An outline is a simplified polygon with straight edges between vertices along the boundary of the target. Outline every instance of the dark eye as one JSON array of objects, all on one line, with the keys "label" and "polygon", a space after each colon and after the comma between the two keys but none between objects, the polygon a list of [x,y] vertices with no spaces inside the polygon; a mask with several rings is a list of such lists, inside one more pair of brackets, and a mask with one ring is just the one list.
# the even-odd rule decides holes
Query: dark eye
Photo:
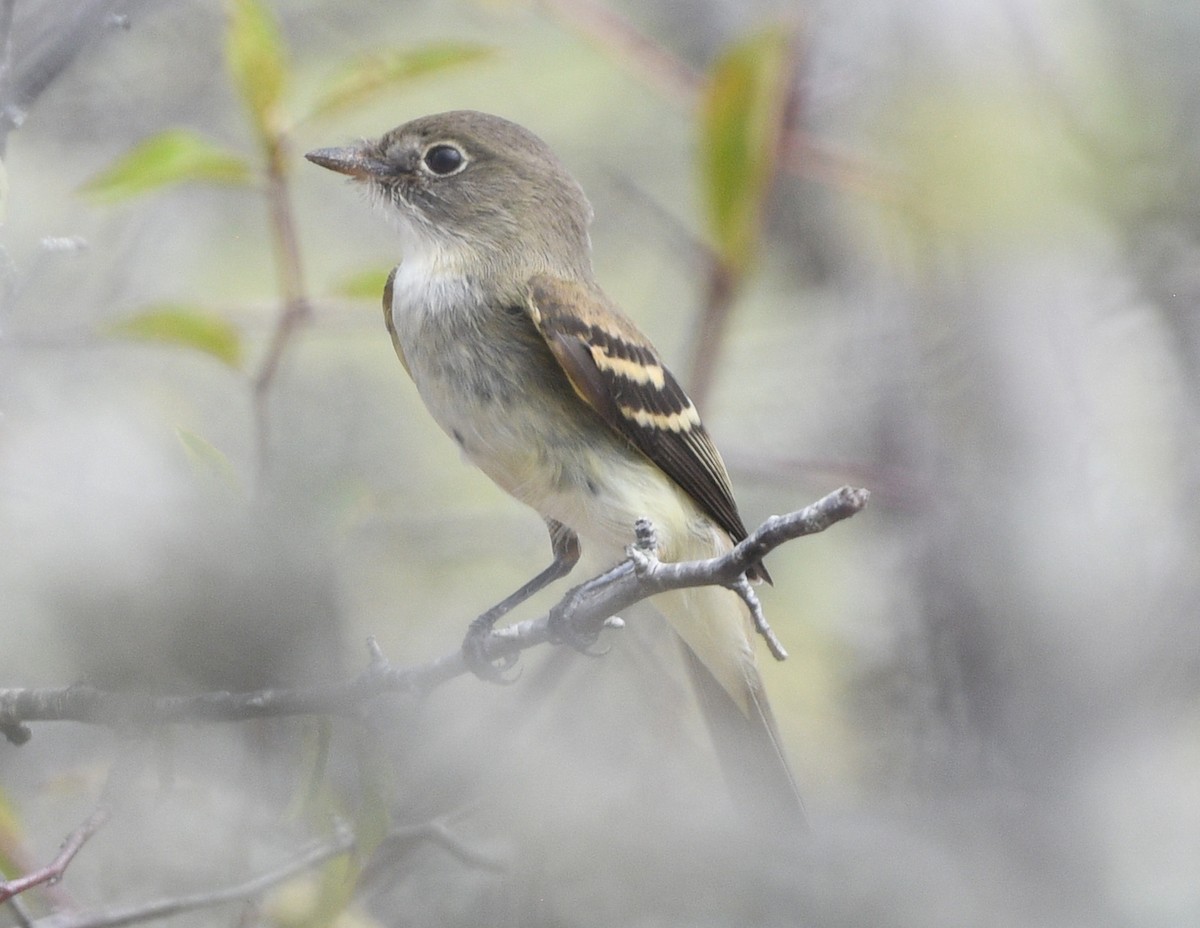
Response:
[{"label": "dark eye", "polygon": [[462,151],[456,147],[446,144],[437,144],[427,150],[424,156],[424,164],[433,174],[445,176],[453,173],[460,169],[465,162],[465,157]]}]

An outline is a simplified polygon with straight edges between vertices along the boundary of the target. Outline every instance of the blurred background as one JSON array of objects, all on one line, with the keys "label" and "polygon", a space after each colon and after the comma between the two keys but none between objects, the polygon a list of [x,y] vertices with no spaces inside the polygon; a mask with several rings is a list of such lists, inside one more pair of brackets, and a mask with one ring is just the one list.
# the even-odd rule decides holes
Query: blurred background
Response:
[{"label": "blurred background", "polygon": [[[373,720],[183,727],[155,735],[112,818],[54,890],[27,903],[92,908],[232,883],[276,864],[334,817],[421,822],[482,802],[465,854],[400,847],[373,865],[378,890],[350,896],[341,870],[249,909],[206,909],[196,924],[692,924],[1176,926],[1200,924],[1200,112],[1200,10],[1184,2],[671,2],[611,0],[295,0],[255,7],[241,3],[8,0],[0,5],[4,146],[0,351],[0,686],[101,685],[172,693],[342,679],[365,666],[367,634],[398,664],[431,659],[457,648],[468,620],[540,569],[549,557],[542,524],[468,467],[422,409],[381,325],[378,291],[399,254],[387,225],[348,184],[302,161],[303,151],[373,136],[422,113],[475,107],[522,122],[550,142],[592,198],[596,275],[693,389],[752,526],[848,482],[874,492],[865,514],[775,552],[763,604],[792,658],[763,670],[811,817],[811,838],[784,851],[694,814],[689,784],[669,803],[622,804],[656,738],[637,728],[620,750],[577,717],[582,762],[555,767],[574,747],[531,748],[520,721],[538,693],[574,698],[536,664],[504,690],[462,679],[420,700],[391,700]],[[9,874],[46,859],[94,804],[135,733],[46,722],[26,746],[0,745],[0,853]],[[654,703],[623,691],[604,732]],[[693,766],[658,757],[655,775],[676,784]],[[311,303],[279,341],[281,307]],[[513,804],[497,814],[486,784],[502,784]],[[262,47],[231,48],[236,23]],[[182,130],[173,150],[138,146]]]}]

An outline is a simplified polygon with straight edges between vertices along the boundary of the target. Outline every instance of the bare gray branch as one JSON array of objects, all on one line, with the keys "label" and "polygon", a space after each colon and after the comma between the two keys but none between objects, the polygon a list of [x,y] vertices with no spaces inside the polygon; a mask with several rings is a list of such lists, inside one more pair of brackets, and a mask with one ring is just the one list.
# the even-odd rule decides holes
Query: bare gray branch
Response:
[{"label": "bare gray branch", "polygon": [[[306,688],[272,688],[243,693],[215,692],[183,696],[160,696],[106,691],[87,685],[48,689],[0,689],[0,729],[16,744],[28,738],[27,722],[68,721],[113,725],[154,725],[196,721],[223,722],[303,714],[355,714],[364,701],[386,692],[425,692],[469,671],[460,650],[424,664],[399,668],[390,665],[372,641],[369,667],[354,680]],[[747,568],[787,541],[820,532],[864,508],[870,495],[866,490],[843,487],[800,511],[770,518],[724,556],[698,561],[663,564],[644,546],[631,547],[629,560],[569,591],[557,605],[544,615],[497,630],[487,642],[487,656],[495,660],[556,639],[564,624],[578,639],[597,634],[614,615],[637,602],[669,590],[718,584],[735,589]],[[778,658],[783,650],[760,615],[756,624]],[[649,539],[648,530],[638,534]]]}]

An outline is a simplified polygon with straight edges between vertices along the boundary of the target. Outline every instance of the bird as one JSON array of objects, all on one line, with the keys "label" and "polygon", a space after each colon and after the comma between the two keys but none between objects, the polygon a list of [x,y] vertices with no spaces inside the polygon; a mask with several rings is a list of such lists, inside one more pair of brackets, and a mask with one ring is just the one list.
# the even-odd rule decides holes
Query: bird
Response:
[{"label": "bird", "polygon": [[[584,550],[612,564],[622,559],[638,518],[649,518],[656,530],[661,560],[678,561],[719,556],[747,536],[725,464],[692,402],[648,338],[599,286],[593,270],[589,228],[594,213],[585,192],[548,145],[525,127],[493,114],[460,109],[413,119],[373,140],[307,152],[307,160],[359,182],[399,235],[401,260],[387,277],[382,313],[395,350],[429,412],[464,455],[502,490],[537,512],[547,524],[553,556],[552,564],[473,623],[474,632],[486,634],[496,619],[543,587],[569,573]],[[678,637],[732,792],[753,793],[755,805],[802,820],[803,806],[755,660],[755,635],[746,606],[725,587],[702,587],[660,594],[652,600]],[[759,563],[746,572],[751,580],[771,580]],[[489,673],[476,654],[472,665],[482,676]]]}]

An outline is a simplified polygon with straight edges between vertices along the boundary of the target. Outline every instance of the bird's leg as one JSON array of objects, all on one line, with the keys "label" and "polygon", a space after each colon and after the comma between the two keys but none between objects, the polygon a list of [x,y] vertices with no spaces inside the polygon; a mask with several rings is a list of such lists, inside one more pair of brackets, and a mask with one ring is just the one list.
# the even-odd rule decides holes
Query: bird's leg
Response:
[{"label": "bird's leg", "polygon": [[483,613],[471,622],[462,645],[463,656],[470,670],[483,680],[501,681],[505,679],[503,675],[516,661],[516,655],[509,655],[494,662],[487,657],[486,644],[497,620],[551,583],[567,575],[579,560],[581,551],[578,535],[568,527],[552,519],[546,519],[553,555],[551,564],[513,593]]}]

